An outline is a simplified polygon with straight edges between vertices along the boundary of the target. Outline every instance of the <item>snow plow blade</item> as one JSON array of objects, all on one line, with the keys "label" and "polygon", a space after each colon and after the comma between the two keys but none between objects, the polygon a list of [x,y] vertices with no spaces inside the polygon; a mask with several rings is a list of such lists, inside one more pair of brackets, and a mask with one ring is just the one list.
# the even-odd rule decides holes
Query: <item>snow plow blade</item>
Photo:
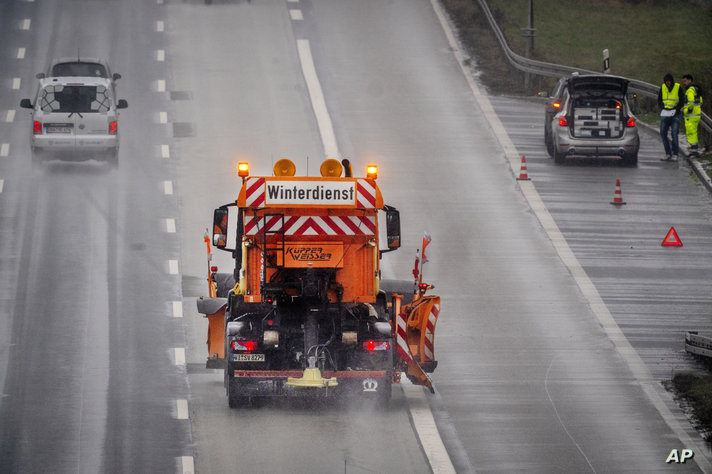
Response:
[{"label": "snow plow blade", "polygon": [[227,302],[227,298],[217,298],[199,297],[197,301],[198,312],[205,315],[208,319],[208,326],[207,345],[209,357],[206,362],[206,368],[225,368],[225,356],[224,352],[225,338],[225,311]]},{"label": "snow plow blade", "polygon": [[393,295],[396,318],[396,338],[397,344],[396,351],[399,357],[401,367],[411,382],[417,385],[422,385],[428,387],[433,392],[432,382],[427,374],[433,372],[437,365],[434,355],[434,333],[440,309],[440,296],[416,296],[411,304],[401,306],[401,295]]}]

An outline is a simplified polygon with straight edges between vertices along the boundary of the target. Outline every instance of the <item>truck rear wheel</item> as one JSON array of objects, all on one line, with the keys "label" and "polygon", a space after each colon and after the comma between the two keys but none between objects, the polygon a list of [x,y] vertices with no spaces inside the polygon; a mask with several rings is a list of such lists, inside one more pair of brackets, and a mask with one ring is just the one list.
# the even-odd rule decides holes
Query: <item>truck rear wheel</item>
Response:
[{"label": "truck rear wheel", "polygon": [[251,401],[249,396],[239,395],[239,381],[233,376],[227,376],[227,391],[228,403],[230,408],[238,408],[247,407],[250,405]]}]

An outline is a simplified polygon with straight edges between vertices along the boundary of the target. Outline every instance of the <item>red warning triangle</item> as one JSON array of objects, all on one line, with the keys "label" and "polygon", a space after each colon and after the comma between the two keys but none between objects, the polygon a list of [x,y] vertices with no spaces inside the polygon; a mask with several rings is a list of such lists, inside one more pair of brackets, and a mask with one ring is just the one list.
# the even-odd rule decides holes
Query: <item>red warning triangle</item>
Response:
[{"label": "red warning triangle", "polygon": [[671,227],[663,241],[661,245],[663,246],[667,246],[682,247],[683,245],[674,227]]}]

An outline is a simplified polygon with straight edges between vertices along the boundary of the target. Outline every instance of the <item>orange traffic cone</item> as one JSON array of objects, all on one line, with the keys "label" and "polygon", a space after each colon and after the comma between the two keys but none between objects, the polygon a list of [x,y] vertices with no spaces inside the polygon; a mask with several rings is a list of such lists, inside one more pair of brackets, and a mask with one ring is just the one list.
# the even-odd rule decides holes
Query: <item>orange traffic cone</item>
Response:
[{"label": "orange traffic cone", "polygon": [[520,174],[517,180],[531,180],[528,176],[527,170],[526,159],[524,155],[522,155],[521,164]]},{"label": "orange traffic cone", "polygon": [[616,181],[616,186],[614,194],[614,198],[612,202],[609,204],[618,205],[624,205],[627,203],[623,201],[622,196],[621,190],[620,181],[618,178]]}]

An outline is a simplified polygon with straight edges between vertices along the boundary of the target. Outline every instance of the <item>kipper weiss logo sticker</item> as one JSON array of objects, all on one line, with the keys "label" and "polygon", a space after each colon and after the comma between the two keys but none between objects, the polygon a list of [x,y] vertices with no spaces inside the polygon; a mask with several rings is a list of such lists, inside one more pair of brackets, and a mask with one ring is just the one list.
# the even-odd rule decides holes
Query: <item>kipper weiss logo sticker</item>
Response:
[{"label": "kipper weiss logo sticker", "polygon": [[287,255],[291,257],[293,260],[302,262],[307,261],[327,261],[331,260],[332,255],[330,252],[326,252],[324,248],[320,247],[314,247],[294,248],[292,247],[287,249]]}]

